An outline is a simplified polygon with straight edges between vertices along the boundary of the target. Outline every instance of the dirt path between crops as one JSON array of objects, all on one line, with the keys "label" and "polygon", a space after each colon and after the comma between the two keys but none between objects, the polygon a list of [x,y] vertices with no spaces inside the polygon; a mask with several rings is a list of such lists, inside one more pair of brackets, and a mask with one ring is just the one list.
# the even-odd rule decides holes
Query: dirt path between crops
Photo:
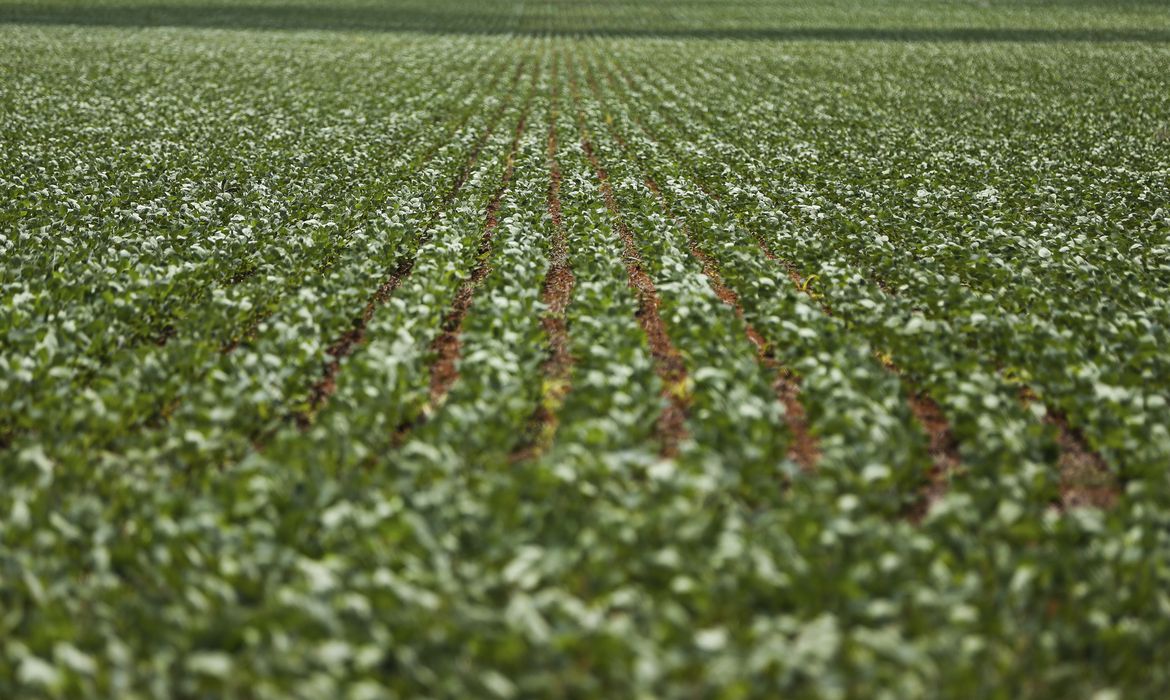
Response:
[{"label": "dirt path between crops", "polygon": [[623,218],[607,172],[601,163],[588,136],[580,103],[579,89],[575,74],[570,73],[570,89],[576,106],[578,127],[581,145],[598,181],[606,207],[609,211],[622,246],[622,254],[629,286],[634,291],[638,304],[637,319],[647,339],[656,373],[664,385],[662,394],[667,402],[656,424],[656,434],[661,446],[662,457],[671,458],[678,456],[680,443],[689,435],[685,424],[690,398],[689,384],[684,361],[671,340],[658,310],[660,302],[653,280],[646,272],[633,236]]},{"label": "dirt path between crops", "polygon": [[486,209],[485,222],[477,251],[477,262],[468,278],[461,284],[449,309],[442,322],[442,331],[431,346],[437,357],[431,368],[430,394],[427,413],[433,412],[442,403],[459,376],[457,364],[462,352],[462,333],[464,321],[477,291],[492,270],[492,258],[494,238],[499,222],[498,217],[502,199],[510,187],[515,171],[514,159],[520,138],[526,125],[528,105],[515,127],[513,137],[506,160],[506,167],[499,187]]},{"label": "dirt path between crops", "polygon": [[[1101,455],[1092,449],[1079,431],[1071,427],[1063,413],[1050,409],[1043,420],[1057,431],[1058,463],[1061,475],[1061,509],[1086,505],[1107,508],[1115,503],[1119,495],[1116,475],[1110,470]],[[962,469],[957,440],[941,408],[936,402],[902,377],[911,412],[928,437],[928,448],[932,461],[932,468],[922,489],[919,501],[908,514],[912,520],[920,520],[945,493],[950,477]],[[793,263],[775,256],[762,239],[756,236],[761,248],[767,257],[781,265],[797,288],[819,302],[818,298]],[[629,89],[637,90],[637,83],[626,70],[618,68]],[[887,358],[879,358],[889,370],[902,374]],[[892,295],[892,290],[880,280],[873,280],[882,291]],[[670,113],[664,116],[683,128]],[[821,304],[824,311],[832,316],[832,310]],[[618,79],[610,72],[610,82]]]},{"label": "dirt path between crops", "polygon": [[549,265],[541,292],[541,299],[547,310],[540,322],[548,340],[549,350],[547,358],[541,367],[542,389],[540,402],[529,420],[519,447],[513,453],[512,460],[532,459],[548,450],[557,430],[559,410],[571,389],[571,375],[574,359],[571,352],[567,319],[567,308],[571,302],[576,280],[570,265],[567,235],[563,223],[560,193],[563,177],[557,157],[558,145],[556,126],[558,111],[557,99],[558,67],[553,63],[553,91],[546,151],[550,179],[545,203],[552,223],[552,234],[549,247]]},{"label": "dirt path between crops", "polygon": [[[376,289],[352,328],[340,335],[331,345],[326,354],[331,358],[326,364],[321,376],[310,389],[308,410],[295,413],[295,420],[302,429],[307,429],[312,423],[313,418],[323,407],[336,390],[336,380],[343,360],[353,353],[357,346],[364,341],[365,332],[377,308],[386,302],[394,291],[412,272],[416,261],[416,251],[428,242],[441,211],[449,206],[461,190],[477,163],[484,146],[494,131],[507,105],[506,101],[498,107],[484,132],[480,134],[467,160],[444,197],[442,205],[426,226],[413,253],[402,257],[380,286]],[[525,63],[519,63],[511,82],[510,95],[521,77]]]},{"label": "dirt path between crops", "polygon": [[657,424],[658,436],[662,444],[662,457],[677,457],[679,445],[688,435],[685,423],[689,401],[688,379],[684,361],[671,340],[658,310],[660,302],[654,282],[646,272],[632,234],[624,222],[607,173],[597,157],[591,141],[582,133],[582,146],[600,184],[604,201],[614,220],[616,230],[623,245],[623,258],[627,271],[629,285],[635,292],[639,305],[638,320],[648,340],[656,371],[664,385],[663,395],[668,400]]},{"label": "dirt path between crops", "polygon": [[717,263],[699,247],[686,222],[674,214],[665,199],[656,181],[647,175],[646,185],[656,196],[664,212],[685,233],[690,253],[699,263],[710,286],[720,301],[731,308],[744,325],[746,336],[756,349],[757,361],[773,374],[772,389],[785,410],[784,418],[792,437],[787,456],[805,471],[813,471],[820,456],[818,441],[810,432],[804,407],[799,398],[799,384],[795,376],[774,357],[764,336],[744,318],[744,312],[737,293],[723,283]]},{"label": "dirt path between crops", "polygon": [[[806,412],[799,398],[799,382],[792,372],[781,365],[770,351],[766,339],[746,319],[737,293],[723,283],[717,262],[699,247],[693,233],[685,221],[673,212],[656,180],[644,171],[645,185],[655,196],[663,212],[685,234],[690,254],[698,261],[710,287],[721,301],[732,308],[745,327],[745,334],[756,349],[758,362],[773,374],[772,388],[785,410],[785,420],[791,434],[788,456],[805,471],[812,471],[820,455],[817,439],[809,431]],[[621,148],[629,155],[630,149],[620,133],[610,123],[609,131]],[[593,92],[600,100],[600,91],[591,70],[588,78]],[[632,119],[648,138],[658,141],[641,121]]]}]

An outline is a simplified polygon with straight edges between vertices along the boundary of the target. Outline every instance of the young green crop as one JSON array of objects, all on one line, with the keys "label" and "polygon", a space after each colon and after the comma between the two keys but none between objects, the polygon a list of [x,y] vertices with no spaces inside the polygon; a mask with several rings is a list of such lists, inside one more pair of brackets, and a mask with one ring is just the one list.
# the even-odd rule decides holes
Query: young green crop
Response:
[{"label": "young green crop", "polygon": [[0,697],[721,697],[1163,697],[1170,686],[1170,158],[1170,15],[1146,0],[956,3],[923,0],[662,2],[339,0],[326,6],[261,2],[0,1]]}]

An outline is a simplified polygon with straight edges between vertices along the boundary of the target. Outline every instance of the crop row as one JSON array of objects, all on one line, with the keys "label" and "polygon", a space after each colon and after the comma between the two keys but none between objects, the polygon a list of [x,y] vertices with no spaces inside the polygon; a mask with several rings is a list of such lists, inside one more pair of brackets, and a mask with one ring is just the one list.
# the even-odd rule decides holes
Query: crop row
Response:
[{"label": "crop row", "polygon": [[[0,27],[0,104],[11,117],[0,130],[0,248],[6,257],[0,284],[0,696],[332,696],[861,697],[1142,694],[1170,683],[1159,655],[1169,634],[1166,403],[1167,151],[1158,86],[1170,63],[1158,47],[1096,44],[800,43],[261,32],[80,30],[53,27],[20,36]],[[603,25],[632,17],[626,33],[665,26],[661,8],[528,4],[489,29],[580,15]],[[727,8],[728,28],[775,5],[752,1]],[[673,16],[683,26],[710,13],[689,4]]]}]

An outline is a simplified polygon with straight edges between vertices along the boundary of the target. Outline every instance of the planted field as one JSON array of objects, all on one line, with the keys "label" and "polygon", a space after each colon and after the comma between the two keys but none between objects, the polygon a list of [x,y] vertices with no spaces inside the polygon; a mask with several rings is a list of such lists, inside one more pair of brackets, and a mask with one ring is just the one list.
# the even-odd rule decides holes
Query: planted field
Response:
[{"label": "planted field", "polygon": [[1170,13],[1161,2],[930,2],[492,2],[340,0],[338,4],[0,1],[0,697],[821,697],[1155,698],[1170,692]]}]

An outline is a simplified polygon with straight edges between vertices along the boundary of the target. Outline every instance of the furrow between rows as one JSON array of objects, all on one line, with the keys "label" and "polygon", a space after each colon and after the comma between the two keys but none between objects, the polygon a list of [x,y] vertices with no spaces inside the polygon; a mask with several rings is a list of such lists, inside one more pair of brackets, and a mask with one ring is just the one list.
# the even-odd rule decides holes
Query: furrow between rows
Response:
[{"label": "furrow between rows", "polygon": [[[1038,422],[1053,430],[1051,441],[1058,453],[1053,462],[1060,474],[1061,507],[1091,502],[1103,504],[1115,501],[1118,491],[1117,478],[1105,461],[1069,423],[1054,417],[1062,414],[1047,402]],[[942,429],[941,420],[947,419],[938,403],[923,395],[914,381],[904,380],[911,407],[928,434],[936,466],[953,463],[959,451],[953,428]],[[804,277],[793,261],[779,260],[802,292],[820,299],[816,276]],[[891,287],[872,275],[866,279],[874,288],[883,292],[874,299],[882,307],[891,305]],[[932,500],[941,494],[942,490],[938,476],[939,470],[934,469],[925,495]],[[694,133],[696,126],[681,124],[675,116],[669,113],[665,116],[685,132]],[[707,123],[710,128],[717,129],[710,122],[711,116],[696,108],[698,121]],[[736,142],[723,142],[738,154],[751,158]],[[622,66],[627,85],[633,88],[637,85]],[[761,230],[755,230],[762,245],[766,245]],[[984,356],[982,363],[990,367],[996,364]],[[889,356],[882,356],[885,365],[890,366]],[[831,306],[827,300],[821,300],[822,305]]]},{"label": "furrow between rows", "polygon": [[746,336],[756,349],[758,361],[774,374],[773,388],[778,399],[785,408],[785,420],[792,435],[788,456],[805,471],[813,471],[819,456],[818,439],[810,432],[806,412],[799,398],[800,392],[799,381],[789,368],[783,366],[769,349],[767,339],[746,319],[737,293],[722,282],[717,262],[700,248],[684,220],[672,211],[658,184],[651,176],[646,175],[646,185],[653,192],[667,216],[672,219],[687,238],[689,252],[700,264],[711,288],[722,302],[733,309],[737,317],[744,323]]},{"label": "furrow between rows", "polygon": [[[888,357],[879,355],[882,366],[900,379],[907,404],[915,421],[926,437],[931,463],[925,482],[919,489],[919,497],[906,513],[912,520],[919,521],[945,492],[948,480],[962,468],[957,438],[940,406],[928,395],[912,384]],[[833,316],[833,309],[815,291],[793,262],[779,257],[757,231],[754,237],[763,256],[781,268],[797,290],[815,302],[826,315]],[[718,194],[700,180],[700,176],[692,170],[691,175],[700,189],[718,201]],[[647,137],[659,143],[662,139],[635,117],[635,122]],[[628,88],[636,89],[637,85],[631,76],[622,71]],[[611,71],[608,75],[612,85],[616,79]]]},{"label": "furrow between rows", "polygon": [[628,285],[635,293],[638,303],[637,319],[646,337],[654,362],[655,371],[663,383],[663,395],[667,402],[657,422],[656,429],[662,456],[669,458],[678,456],[679,445],[688,435],[686,421],[689,392],[686,369],[680,354],[673,344],[658,312],[659,300],[654,282],[645,271],[634,239],[622,216],[607,173],[596,154],[585,125],[578,85],[575,74],[570,74],[570,90],[576,106],[580,144],[598,182],[604,203],[610,214],[622,245],[623,262],[626,268]]},{"label": "furrow between rows", "polygon": [[656,370],[664,385],[664,396],[668,402],[658,422],[658,435],[662,445],[662,454],[666,457],[677,457],[679,444],[688,435],[685,424],[689,391],[687,387],[687,372],[681,356],[673,344],[658,311],[658,295],[653,281],[642,267],[641,257],[628,228],[621,218],[621,211],[612,190],[607,173],[597,157],[588,136],[582,131],[581,144],[598,180],[605,204],[614,219],[616,228],[623,245],[623,255],[628,275],[629,286],[635,291],[639,304],[638,320],[646,336],[655,364]]},{"label": "furrow between rows", "polygon": [[[264,321],[277,311],[276,307],[263,310],[254,315],[226,342],[221,347],[221,353],[228,354],[235,351],[241,343],[254,336]],[[404,171],[390,175],[391,182],[401,182],[431,161],[444,145],[444,140],[436,140],[414,159]],[[458,117],[449,133],[456,134],[464,127],[478,108],[483,99],[491,95],[498,85],[501,73],[493,70],[493,78],[481,95],[480,101],[471,109],[467,109]],[[295,290],[295,286],[290,291]]]},{"label": "furrow between rows", "polygon": [[[780,363],[770,351],[766,339],[745,317],[737,293],[723,282],[716,260],[701,249],[684,218],[674,212],[654,177],[644,169],[644,181],[664,213],[685,236],[688,250],[700,265],[708,284],[719,300],[731,308],[744,325],[745,335],[755,348],[758,362],[773,374],[772,386],[778,400],[785,408],[784,418],[792,435],[787,456],[806,471],[814,470],[819,454],[816,437],[810,432],[805,409],[799,399],[799,381],[791,371]],[[608,125],[609,132],[622,150],[633,160],[639,160],[611,121]],[[601,97],[600,89],[591,69],[587,78],[595,96]],[[630,115],[631,120],[645,133],[650,133],[636,116]]]},{"label": "furrow between rows", "polygon": [[486,211],[484,228],[477,252],[477,262],[470,275],[461,285],[452,304],[442,323],[442,332],[432,345],[437,358],[431,368],[430,395],[428,407],[423,412],[424,416],[432,414],[441,404],[458,376],[457,364],[461,351],[460,337],[464,321],[475,294],[492,269],[491,257],[493,237],[499,223],[498,214],[502,198],[510,186],[514,173],[514,158],[518,142],[526,124],[527,108],[515,128],[513,139],[507,156],[504,176],[499,189],[493,197]]},{"label": "furrow between rows", "polygon": [[[925,483],[921,486],[918,499],[908,510],[907,515],[913,522],[920,522],[934,504],[945,495],[949,480],[962,469],[962,460],[958,447],[958,441],[945,415],[937,402],[907,379],[901,369],[887,356],[878,354],[878,360],[885,369],[899,378],[908,406],[918,425],[927,437],[928,449],[932,464]],[[757,239],[760,248],[765,257],[783,268],[797,289],[820,305],[826,315],[834,315],[831,306],[811,289],[809,282],[791,261],[778,257],[762,237]]]},{"label": "furrow between rows", "polygon": [[516,158],[521,138],[525,132],[540,71],[537,65],[531,75],[531,82],[527,91],[504,158],[504,171],[485,208],[481,235],[476,243],[475,262],[466,278],[461,282],[440,322],[438,334],[429,345],[434,358],[429,366],[427,398],[417,415],[403,421],[395,428],[390,440],[391,447],[400,447],[408,441],[416,430],[433,419],[443,407],[460,376],[459,364],[463,351],[463,334],[465,322],[478,292],[493,270],[494,241],[500,222],[501,206],[516,177]]},{"label": "furrow between rows", "polygon": [[[336,389],[336,378],[341,369],[342,362],[354,352],[364,338],[366,328],[379,306],[385,303],[404,279],[410,275],[416,263],[416,255],[412,252],[401,257],[398,263],[374,293],[351,329],[346,331],[330,346],[329,355],[331,359],[326,363],[321,376],[311,389],[308,409],[294,413],[294,420],[304,429],[311,425],[313,416],[324,406]],[[458,194],[477,163],[483,147],[496,127],[506,105],[502,103],[496,110],[487,128],[479,137],[466,162],[443,199],[441,208],[437,210],[426,226],[415,250],[427,242],[443,208],[448,207]],[[524,68],[524,63],[520,61],[512,79],[509,94],[514,90]]]},{"label": "furrow between rows", "polygon": [[554,62],[546,152],[549,181],[546,197],[546,208],[553,228],[549,245],[549,264],[541,291],[541,301],[547,309],[540,321],[548,342],[548,357],[541,366],[542,385],[540,402],[528,421],[520,446],[513,451],[512,460],[533,459],[547,452],[555,436],[560,408],[571,389],[571,378],[574,361],[570,344],[567,314],[576,281],[569,256],[568,237],[564,226],[560,194],[563,176],[558,160],[558,141],[556,125],[559,110],[558,97],[559,64]]}]

